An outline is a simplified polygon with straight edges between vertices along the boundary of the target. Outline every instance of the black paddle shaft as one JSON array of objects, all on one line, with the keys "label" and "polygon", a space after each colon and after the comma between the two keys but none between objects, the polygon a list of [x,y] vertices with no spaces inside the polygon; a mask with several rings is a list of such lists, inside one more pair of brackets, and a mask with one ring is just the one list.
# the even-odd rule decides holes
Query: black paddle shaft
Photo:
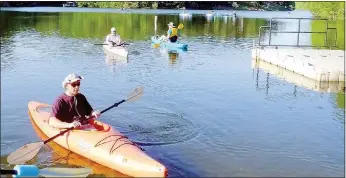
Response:
[{"label": "black paddle shaft", "polygon": [[119,102],[114,104],[114,105],[111,106],[107,108],[100,112],[101,114],[113,108],[114,107],[116,107],[120,104],[126,101],[127,100],[123,100]]},{"label": "black paddle shaft", "polygon": [[[74,127],[72,127],[67,129],[63,131],[62,131],[58,134],[48,139],[43,142],[45,144],[62,135],[69,131],[74,129]],[[105,109],[100,112],[101,114],[113,108],[114,107],[116,107],[120,104],[126,101],[127,100],[123,100]],[[89,119],[85,120],[84,120],[82,124],[84,124],[88,122],[88,120],[94,118],[94,116],[90,117]]]},{"label": "black paddle shaft", "polygon": [[[124,42],[118,45],[114,45],[117,46],[128,45],[130,44]],[[102,43],[100,44],[93,44],[96,45],[109,45],[107,44]]]},{"label": "black paddle shaft", "polygon": [[0,173],[4,175],[17,175],[18,174],[17,170],[5,170],[1,169]]}]

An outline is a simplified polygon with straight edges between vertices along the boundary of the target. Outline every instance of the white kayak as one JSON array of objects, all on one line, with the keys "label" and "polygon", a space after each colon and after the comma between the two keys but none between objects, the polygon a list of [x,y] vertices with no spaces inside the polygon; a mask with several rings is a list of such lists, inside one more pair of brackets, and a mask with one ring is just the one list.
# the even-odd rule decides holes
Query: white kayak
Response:
[{"label": "white kayak", "polygon": [[103,45],[104,50],[106,50],[108,52],[118,56],[122,58],[127,58],[128,56],[128,51],[125,47],[121,46],[117,46],[113,47],[108,45]]}]

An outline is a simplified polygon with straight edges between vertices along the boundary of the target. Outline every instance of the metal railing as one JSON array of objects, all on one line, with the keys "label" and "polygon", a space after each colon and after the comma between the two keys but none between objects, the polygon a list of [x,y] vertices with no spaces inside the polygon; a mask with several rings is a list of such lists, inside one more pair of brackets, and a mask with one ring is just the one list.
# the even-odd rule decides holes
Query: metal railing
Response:
[{"label": "metal railing", "polygon": [[[272,18],[271,17],[269,26],[261,26],[259,29],[259,33],[258,46],[285,46],[304,47],[336,47],[337,45],[337,28],[333,28],[329,27],[328,20],[328,19],[305,18]],[[280,45],[278,44],[272,45],[271,41],[273,32],[274,33],[297,33],[297,41],[296,45]],[[273,31],[272,28],[272,21],[277,19],[292,20],[298,20],[298,31]],[[326,28],[324,32],[314,32],[310,31],[310,32],[305,31],[301,31],[301,20],[319,20],[326,21]],[[312,33],[319,34],[324,34],[324,46],[320,45],[300,45],[299,42],[300,35],[301,33],[306,34],[304,33],[314,34]],[[269,43],[267,44],[261,44],[261,35],[262,29],[268,29],[269,27]],[[329,30],[335,30],[335,35],[334,44],[333,46],[327,45],[328,35],[327,35]]]}]

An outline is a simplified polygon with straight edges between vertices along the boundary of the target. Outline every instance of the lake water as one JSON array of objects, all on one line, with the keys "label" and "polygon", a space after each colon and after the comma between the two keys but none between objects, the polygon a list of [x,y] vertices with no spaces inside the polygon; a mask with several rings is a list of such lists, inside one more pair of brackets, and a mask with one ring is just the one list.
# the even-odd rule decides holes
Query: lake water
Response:
[{"label": "lake water", "polygon": [[[259,26],[268,25],[270,17],[313,17],[310,13],[305,11],[281,12],[260,12],[238,11],[236,17],[219,15],[227,11],[215,11],[219,14],[207,19],[203,14],[208,11],[194,11],[192,17],[184,18],[178,14],[182,11],[160,10],[134,10],[125,12],[109,9],[71,8],[2,8],[0,13],[1,61],[1,166],[7,168],[6,158],[8,154],[27,143],[40,140],[39,135],[33,128],[28,115],[27,102],[34,100],[51,104],[56,97],[63,92],[61,82],[68,73],[78,73],[84,77],[81,87],[81,92],[86,95],[93,108],[101,110],[122,99],[138,85],[145,86],[143,97],[134,103],[126,103],[103,114],[100,119],[114,127],[136,142],[150,145],[145,147],[149,155],[158,160],[168,168],[170,177],[214,176],[344,176],[344,116],[344,93],[340,91],[332,92],[322,89],[310,89],[282,79],[260,68],[255,68],[251,56],[253,41],[257,39]],[[82,166],[93,168],[94,175],[120,176],[121,174],[57,147],[52,145],[54,151],[46,146],[32,163],[42,167],[64,165],[69,167]],[[150,44],[150,36],[165,34],[170,20],[176,24],[185,23],[180,41],[189,45],[187,52],[172,53],[162,48],[153,48]],[[113,25],[124,40],[128,42],[129,57],[127,61],[120,62],[107,56],[101,47],[92,44],[102,43]],[[282,30],[296,29],[297,22],[281,20],[275,23],[277,29]],[[273,42],[295,43],[296,37],[288,35],[273,36]],[[310,34],[301,35],[301,43],[308,44],[314,43]],[[302,29],[308,30],[313,28],[310,22],[302,22]],[[158,18],[155,30],[155,14]],[[269,39],[266,32],[263,40]]]}]

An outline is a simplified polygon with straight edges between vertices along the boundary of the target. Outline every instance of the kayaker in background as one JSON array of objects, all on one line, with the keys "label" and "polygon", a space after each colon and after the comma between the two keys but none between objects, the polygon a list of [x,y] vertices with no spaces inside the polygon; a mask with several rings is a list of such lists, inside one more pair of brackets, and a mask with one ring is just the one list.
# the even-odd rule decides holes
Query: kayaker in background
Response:
[{"label": "kayaker in background", "polygon": [[113,26],[111,29],[111,33],[108,35],[107,35],[106,39],[106,43],[107,43],[111,46],[117,46],[121,44],[121,40],[120,35],[119,36],[116,32],[116,30]]},{"label": "kayaker in background", "polygon": [[62,87],[66,90],[64,93],[57,97],[52,106],[52,111],[51,116],[48,121],[48,124],[53,127],[60,128],[65,128],[78,127],[82,126],[81,121],[91,116],[95,116],[97,119],[100,115],[100,111],[96,110],[95,112],[83,94],[79,93],[80,83],[83,78],[84,77],[74,74],[67,75],[62,83]]},{"label": "kayaker in background", "polygon": [[175,43],[180,35],[180,31],[175,27],[173,22],[171,22],[168,24],[168,28],[169,28],[167,32],[167,39],[171,40],[170,41],[170,42]]},{"label": "kayaker in background", "polygon": [[180,31],[179,29],[175,27],[173,22],[170,22],[168,25],[168,27],[167,36],[162,35],[162,36],[158,39],[162,41],[163,40],[168,40],[173,43],[175,43],[180,35]]}]

